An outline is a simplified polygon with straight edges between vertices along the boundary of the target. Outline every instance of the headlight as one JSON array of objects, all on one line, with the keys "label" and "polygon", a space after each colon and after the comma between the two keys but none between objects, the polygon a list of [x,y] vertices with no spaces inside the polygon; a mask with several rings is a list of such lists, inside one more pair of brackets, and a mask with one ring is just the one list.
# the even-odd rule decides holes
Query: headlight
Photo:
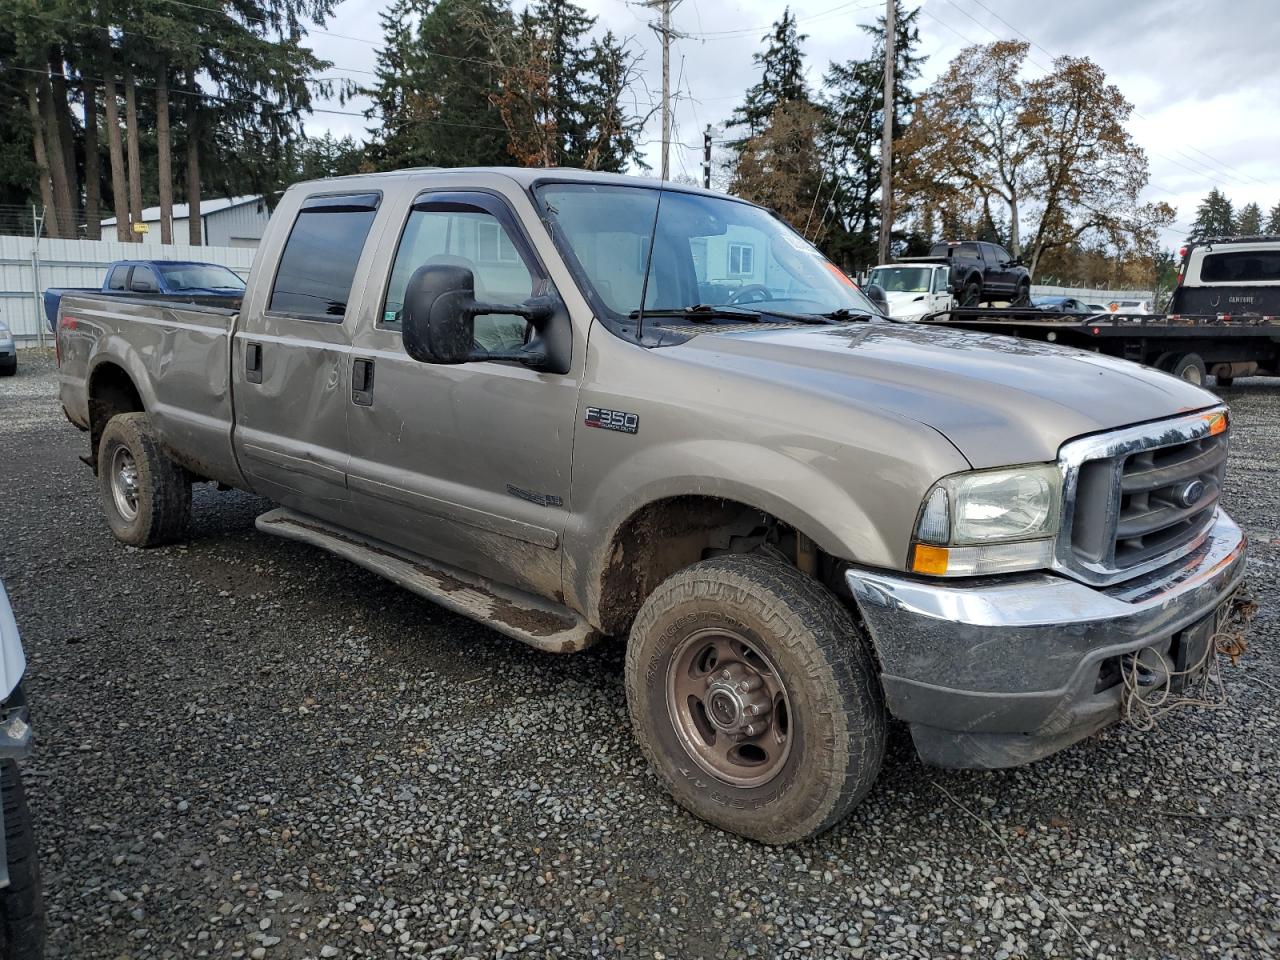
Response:
[{"label": "headlight", "polygon": [[1042,568],[1051,563],[1058,526],[1061,495],[1060,474],[1054,465],[1030,465],[958,474],[937,482],[926,498],[919,515],[912,547],[911,568],[914,572],[946,576],[964,576]]}]

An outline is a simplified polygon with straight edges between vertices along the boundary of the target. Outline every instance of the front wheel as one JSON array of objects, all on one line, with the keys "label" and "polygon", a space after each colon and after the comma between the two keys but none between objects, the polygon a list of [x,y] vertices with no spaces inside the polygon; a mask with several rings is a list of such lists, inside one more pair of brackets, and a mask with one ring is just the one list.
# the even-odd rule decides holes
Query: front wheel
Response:
[{"label": "front wheel", "polygon": [[838,822],[870,789],[882,764],[887,729],[883,696],[869,651],[847,610],[820,584],[782,561],[754,555],[728,555],[694,564],[666,579],[644,603],[631,630],[625,669],[628,703],[638,744],[675,799],[696,815],[728,831],[768,843],[791,843],[819,834]]},{"label": "front wheel", "polygon": [[0,891],[0,960],[38,960],[44,955],[45,923],[42,888],[31,816],[17,765],[13,760],[0,761],[0,794],[2,798],[9,885]]},{"label": "front wheel", "polygon": [[1030,283],[1018,283],[1011,306],[1018,307],[1028,307],[1032,305],[1030,293]]}]

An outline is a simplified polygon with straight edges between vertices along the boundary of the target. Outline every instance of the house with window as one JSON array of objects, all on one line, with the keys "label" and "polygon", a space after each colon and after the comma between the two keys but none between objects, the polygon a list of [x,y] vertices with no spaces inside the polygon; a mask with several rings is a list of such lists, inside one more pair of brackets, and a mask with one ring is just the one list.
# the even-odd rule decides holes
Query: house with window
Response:
[{"label": "house with window", "polygon": [[749,227],[730,224],[723,235],[708,236],[690,241],[698,282],[716,286],[737,287],[756,285],[786,287],[790,277],[774,260],[768,248],[768,242],[762,233]]}]

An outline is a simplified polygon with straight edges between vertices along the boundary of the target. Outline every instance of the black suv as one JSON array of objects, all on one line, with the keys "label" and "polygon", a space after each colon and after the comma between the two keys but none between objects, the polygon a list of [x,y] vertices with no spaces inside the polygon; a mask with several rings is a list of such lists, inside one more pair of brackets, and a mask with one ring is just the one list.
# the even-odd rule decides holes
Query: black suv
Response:
[{"label": "black suv", "polygon": [[932,261],[947,260],[951,265],[951,287],[959,306],[971,306],[997,301],[1006,301],[1016,306],[1030,306],[1030,275],[1020,259],[1012,257],[1004,248],[992,243],[975,241],[949,241],[934,243],[928,258],[918,258]]}]

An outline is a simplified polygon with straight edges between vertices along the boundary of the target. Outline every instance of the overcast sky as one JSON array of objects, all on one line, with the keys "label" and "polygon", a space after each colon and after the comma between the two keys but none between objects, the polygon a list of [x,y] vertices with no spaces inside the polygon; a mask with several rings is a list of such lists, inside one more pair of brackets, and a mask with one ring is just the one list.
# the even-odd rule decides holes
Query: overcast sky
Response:
[{"label": "overcast sky", "polygon": [[[1239,207],[1254,200],[1267,212],[1280,198],[1280,36],[1279,0],[1082,0],[1054,4],[1033,0],[899,0],[904,8],[920,8],[921,51],[928,56],[919,85],[927,85],[962,47],[999,38],[1031,40],[1030,58],[1046,69],[1056,54],[1086,55],[1098,62],[1136,108],[1129,129],[1150,158],[1151,182],[1143,199],[1168,201],[1178,210],[1175,228],[1165,233],[1167,246],[1179,244],[1201,198],[1216,185]],[[763,0],[683,0],[673,14],[673,27],[690,35],[676,42],[672,56],[673,91],[678,86],[675,138],[688,146],[672,148],[671,171],[700,177],[702,128],[724,120],[759,74],[751,59],[782,6]],[[884,0],[802,0],[791,5],[799,20],[811,87],[816,88],[828,63],[868,55],[870,41],[858,27],[883,12]],[[309,37],[318,54],[335,64],[330,74],[370,82],[380,35],[378,16],[389,0],[341,0],[335,17]],[[611,29],[643,53],[642,69],[647,87],[636,94],[644,111],[661,95],[661,49],[648,25],[655,13],[639,3],[620,0],[577,0],[599,19],[598,30]],[[365,135],[372,122],[349,114],[317,112],[307,123],[308,132]],[[646,130],[646,156],[657,171],[661,124],[656,115]],[[357,113],[368,101],[317,103],[318,107]]]}]

